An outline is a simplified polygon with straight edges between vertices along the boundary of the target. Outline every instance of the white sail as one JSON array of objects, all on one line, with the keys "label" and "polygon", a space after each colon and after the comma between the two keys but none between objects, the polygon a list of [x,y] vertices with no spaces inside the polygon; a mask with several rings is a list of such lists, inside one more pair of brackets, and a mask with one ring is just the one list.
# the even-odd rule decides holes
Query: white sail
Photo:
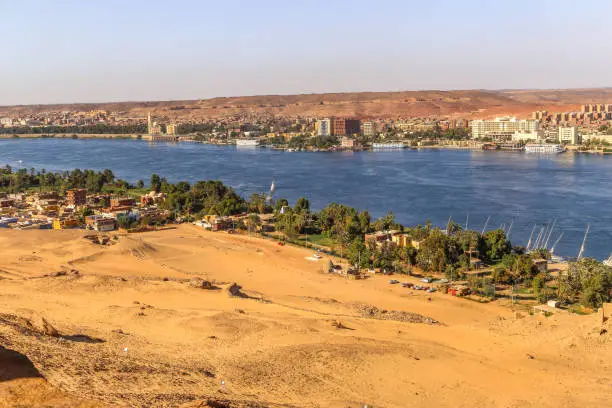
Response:
[{"label": "white sail", "polygon": [[484,235],[485,232],[491,217],[489,216],[488,216],[486,221],[484,225],[482,230],[481,235]]},{"label": "white sail", "polygon": [[586,240],[590,229],[590,224],[587,224],[587,227],[579,253],[577,258],[579,261],[582,257],[585,249]]},{"label": "white sail", "polygon": [[531,248],[533,237],[536,227],[536,225],[535,224],[531,232],[528,243],[527,242],[526,250],[529,251],[531,250]]}]

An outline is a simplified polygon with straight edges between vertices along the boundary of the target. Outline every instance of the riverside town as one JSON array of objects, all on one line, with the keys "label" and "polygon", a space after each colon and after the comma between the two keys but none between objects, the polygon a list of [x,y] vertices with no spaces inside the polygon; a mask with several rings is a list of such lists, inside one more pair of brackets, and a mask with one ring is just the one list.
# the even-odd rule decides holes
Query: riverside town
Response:
[{"label": "riverside town", "polygon": [[537,152],[558,152],[569,151],[607,154],[612,152],[612,103],[582,104],[580,110],[565,112],[534,111],[530,118],[519,118],[512,116],[501,116],[489,119],[473,119],[437,116],[402,118],[385,118],[276,116],[264,113],[234,114],[227,117],[197,121],[172,114],[172,110],[180,112],[187,107],[178,105],[154,120],[150,111],[142,119],[127,111],[109,111],[100,109],[88,111],[48,111],[0,117],[0,137],[85,137],[133,138],[153,141],[234,144],[238,146],[259,146],[280,149],[308,151],[321,151],[434,147],[497,150],[522,150]]}]

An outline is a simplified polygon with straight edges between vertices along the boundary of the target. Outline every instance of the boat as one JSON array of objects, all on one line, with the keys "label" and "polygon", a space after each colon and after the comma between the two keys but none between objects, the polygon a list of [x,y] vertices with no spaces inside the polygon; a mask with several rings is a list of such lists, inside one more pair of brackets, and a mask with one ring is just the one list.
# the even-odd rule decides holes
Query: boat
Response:
[{"label": "boat", "polygon": [[556,154],[561,153],[565,151],[561,145],[557,144],[528,144],[524,146],[527,153],[537,153]]},{"label": "boat", "polygon": [[403,143],[399,142],[395,142],[393,143],[373,143],[372,146],[373,149],[390,149],[388,150],[397,149],[403,149],[406,147]]},{"label": "boat", "polygon": [[236,146],[258,146],[259,144],[259,140],[255,139],[236,139]]},{"label": "boat", "polygon": [[494,150],[498,150],[499,148],[496,144],[492,143],[486,143],[482,145],[482,150],[488,150],[492,151]]},{"label": "boat", "polygon": [[612,254],[610,254],[610,255],[607,259],[603,261],[603,264],[607,266],[612,267]]}]

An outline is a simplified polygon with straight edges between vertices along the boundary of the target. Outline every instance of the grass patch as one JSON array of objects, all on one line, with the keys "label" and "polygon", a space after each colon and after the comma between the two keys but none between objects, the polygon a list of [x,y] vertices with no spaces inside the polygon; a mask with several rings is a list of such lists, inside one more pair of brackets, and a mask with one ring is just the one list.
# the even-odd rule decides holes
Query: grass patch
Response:
[{"label": "grass patch", "polygon": [[580,315],[588,315],[589,313],[584,307],[578,304],[573,304],[569,306],[567,310],[571,313],[577,314]]},{"label": "grass patch", "polygon": [[313,244],[323,246],[331,247],[335,245],[336,243],[335,241],[326,235],[322,234],[314,234],[312,235],[307,235],[309,236],[304,235],[300,236],[299,240],[302,241],[306,242],[307,241]]}]

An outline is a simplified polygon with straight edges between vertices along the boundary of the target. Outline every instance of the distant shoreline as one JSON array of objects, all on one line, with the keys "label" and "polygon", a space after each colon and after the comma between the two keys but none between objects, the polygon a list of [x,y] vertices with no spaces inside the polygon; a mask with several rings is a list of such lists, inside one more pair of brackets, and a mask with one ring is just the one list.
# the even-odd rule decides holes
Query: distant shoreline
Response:
[{"label": "distant shoreline", "polygon": [[[68,133],[64,134],[0,134],[0,140],[29,139],[106,139],[133,140],[152,141],[150,135],[134,134],[83,134]],[[425,149],[456,150],[482,150],[481,147],[475,146],[443,145],[431,145],[427,146],[406,146],[405,149],[416,150]],[[318,153],[348,152],[373,151],[372,147],[360,149],[342,149],[300,150],[301,152]],[[583,151],[573,148],[569,148],[564,152],[566,153],[609,155],[612,153],[599,151]],[[223,146],[236,146],[231,143],[217,143],[204,141],[188,140],[179,140],[179,142],[184,142],[205,144]],[[261,145],[258,148],[266,148],[275,150],[290,151],[291,149],[284,147]],[[404,149],[380,149],[379,151],[395,151]],[[495,150],[494,152],[503,152],[509,150]],[[163,141],[157,143],[168,143]]]}]

